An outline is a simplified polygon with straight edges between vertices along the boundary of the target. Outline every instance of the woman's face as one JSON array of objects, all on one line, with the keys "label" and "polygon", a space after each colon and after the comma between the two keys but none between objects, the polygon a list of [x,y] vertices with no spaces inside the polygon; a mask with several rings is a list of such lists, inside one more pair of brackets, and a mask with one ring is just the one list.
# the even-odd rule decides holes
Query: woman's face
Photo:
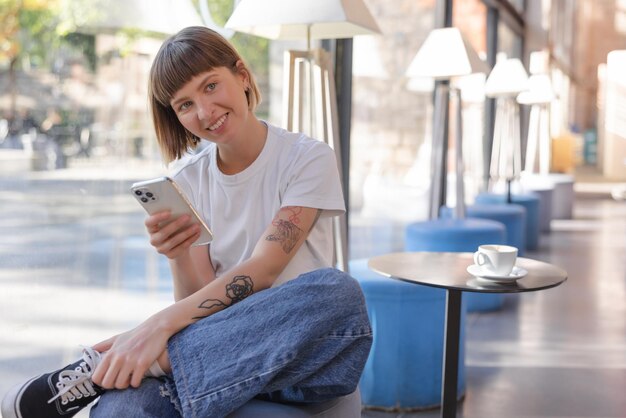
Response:
[{"label": "woman's face", "polygon": [[186,129],[198,137],[220,144],[226,143],[238,138],[237,132],[242,132],[248,119],[249,111],[245,90],[248,81],[245,71],[234,73],[226,67],[218,67],[194,77],[175,93],[170,103],[180,122]]}]

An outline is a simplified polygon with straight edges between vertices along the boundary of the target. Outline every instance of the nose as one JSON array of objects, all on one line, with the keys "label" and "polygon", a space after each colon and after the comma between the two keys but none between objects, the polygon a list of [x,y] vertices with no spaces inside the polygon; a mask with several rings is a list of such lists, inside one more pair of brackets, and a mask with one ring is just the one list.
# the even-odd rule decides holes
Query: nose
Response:
[{"label": "nose", "polygon": [[199,120],[207,120],[209,115],[210,115],[210,112],[207,112],[204,105],[203,104],[199,104],[197,110],[197,116]]},{"label": "nose", "polygon": [[199,101],[197,105],[197,116],[199,120],[210,120],[213,113],[213,106],[209,103],[206,101]]}]

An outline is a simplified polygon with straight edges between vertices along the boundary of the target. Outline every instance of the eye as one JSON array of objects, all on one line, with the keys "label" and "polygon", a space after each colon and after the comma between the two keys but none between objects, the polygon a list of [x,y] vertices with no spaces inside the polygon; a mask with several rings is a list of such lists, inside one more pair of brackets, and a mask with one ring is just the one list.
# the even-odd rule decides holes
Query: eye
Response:
[{"label": "eye", "polygon": [[206,89],[208,91],[213,91],[217,87],[217,83],[213,82],[207,84]]},{"label": "eye", "polygon": [[191,101],[186,101],[182,103],[181,103],[178,108],[178,111],[184,111],[191,107],[192,103]]}]

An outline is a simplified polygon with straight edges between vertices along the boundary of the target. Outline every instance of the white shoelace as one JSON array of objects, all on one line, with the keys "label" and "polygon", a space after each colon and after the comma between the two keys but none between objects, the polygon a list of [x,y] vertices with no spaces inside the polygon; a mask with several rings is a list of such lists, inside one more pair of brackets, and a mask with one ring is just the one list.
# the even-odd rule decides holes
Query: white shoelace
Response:
[{"label": "white shoelace", "polygon": [[61,397],[61,403],[64,405],[77,399],[97,395],[92,383],[91,377],[97,365],[100,361],[100,354],[90,347],[84,347],[83,359],[75,369],[71,370],[64,370],[59,373],[57,385],[58,393],[47,402],[53,403],[57,398]]}]

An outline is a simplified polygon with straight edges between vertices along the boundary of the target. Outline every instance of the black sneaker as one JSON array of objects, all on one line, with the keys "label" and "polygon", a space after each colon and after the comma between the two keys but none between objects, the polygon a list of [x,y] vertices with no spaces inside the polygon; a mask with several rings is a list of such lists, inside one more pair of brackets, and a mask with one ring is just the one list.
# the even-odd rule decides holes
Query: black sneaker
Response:
[{"label": "black sneaker", "polygon": [[100,361],[100,354],[91,348],[85,347],[82,359],[59,370],[33,378],[24,384],[13,387],[3,398],[1,408],[3,418],[37,418],[72,417],[82,409],[96,399],[104,390],[96,385],[91,380],[91,375]]}]

